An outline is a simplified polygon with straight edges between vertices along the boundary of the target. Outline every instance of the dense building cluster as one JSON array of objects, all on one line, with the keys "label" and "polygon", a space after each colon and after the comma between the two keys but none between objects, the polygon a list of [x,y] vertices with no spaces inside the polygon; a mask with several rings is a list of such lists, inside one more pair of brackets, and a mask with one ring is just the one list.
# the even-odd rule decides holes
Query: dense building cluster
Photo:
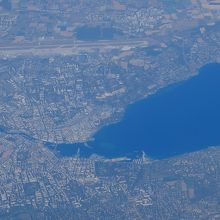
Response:
[{"label": "dense building cluster", "polygon": [[[0,4],[1,15],[0,16],[0,30],[1,38],[0,42],[4,43],[5,39],[12,42],[21,42],[46,41],[62,39],[77,39],[78,36],[77,31],[82,27],[94,27],[97,32],[97,26],[107,33],[99,33],[98,39],[120,38],[124,39],[142,37],[152,37],[166,33],[180,32],[191,27],[197,26],[201,23],[211,25],[219,19],[219,1],[199,0],[187,0],[183,1],[175,0],[171,1],[159,0],[150,1],[146,0],[131,1],[117,0],[104,0],[100,1],[94,0],[90,1],[74,0],[69,1],[57,0],[44,1],[28,0],[3,0]],[[109,29],[114,30],[114,35],[108,34]]]},{"label": "dense building cluster", "polygon": [[154,161],[144,157],[132,160],[124,158],[111,160],[94,155],[88,158],[83,158],[78,155],[69,158],[61,157],[44,146],[45,141],[53,144],[86,142],[103,126],[120,120],[127,105],[146,97],[171,84],[185,80],[198,74],[198,70],[207,63],[220,62],[220,0],[175,0],[171,1],[161,0],[98,0],[46,0],[1,0],[0,5],[0,181],[0,219],[42,220],[67,219],[154,219],[220,219],[219,205],[220,151],[218,147],[166,160]]},{"label": "dense building cluster", "polygon": [[19,135],[8,135],[1,135],[1,163],[0,174],[1,178],[0,185],[0,219],[7,219],[104,219],[214,219],[218,219],[220,215],[219,208],[219,202],[220,152],[219,147],[213,148],[199,152],[164,160],[156,161],[149,160],[144,154],[141,158],[132,160],[124,159],[107,159],[95,156],[86,159],[81,158],[77,155],[71,158],[59,158],[39,143],[31,141]]},{"label": "dense building cluster", "polygon": [[37,139],[55,143],[69,143],[82,142],[88,140],[101,127],[109,123],[117,121],[121,116],[127,105],[155,93],[159,89],[180,81],[185,80],[199,73],[198,69],[207,63],[216,62],[220,61],[219,42],[219,27],[213,26],[203,34],[198,30],[191,34],[185,33],[179,38],[175,36],[170,40],[166,42],[167,47],[162,47],[159,42],[155,43],[148,47],[137,45],[134,47],[126,49],[117,46],[113,48],[103,48],[97,44],[92,50],[85,47],[77,49],[77,53],[65,55],[61,54],[53,54],[53,51],[44,55],[33,55],[21,54],[23,49],[15,50],[7,50],[10,52],[18,53],[17,57],[11,56],[7,57],[3,50],[3,56],[0,62],[0,72],[1,76],[0,81],[0,113],[1,127],[16,133],[21,132]]}]

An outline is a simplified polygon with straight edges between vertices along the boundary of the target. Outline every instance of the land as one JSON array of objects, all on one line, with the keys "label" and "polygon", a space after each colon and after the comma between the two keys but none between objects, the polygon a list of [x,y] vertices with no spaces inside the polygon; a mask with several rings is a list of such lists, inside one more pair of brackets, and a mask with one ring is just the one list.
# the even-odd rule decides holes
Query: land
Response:
[{"label": "land", "polygon": [[79,155],[69,158],[61,158],[57,157],[43,145],[37,142],[29,141],[19,135],[1,135],[0,149],[1,161],[0,174],[1,178],[0,185],[0,219],[4,220],[9,219],[42,219],[59,219],[137,219],[219,219],[220,214],[219,210],[220,187],[219,183],[220,173],[220,147],[213,147],[202,151],[163,160],[156,161],[148,158],[144,155],[140,158],[132,160],[125,159],[111,160],[93,155],[92,157],[86,159],[79,157]]},{"label": "land", "polygon": [[[220,151],[218,146],[199,152],[159,161],[155,161],[145,157],[133,160],[127,159],[116,159],[110,160],[93,154],[90,158],[82,158],[78,155],[68,158],[58,156],[44,146],[45,141],[55,144],[86,142],[103,126],[119,121],[128,105],[155,93],[160,89],[172,84],[188,79],[198,74],[201,67],[208,63],[220,62],[220,8],[219,1],[197,0],[175,0],[171,1],[159,0],[84,1],[54,0],[49,1],[3,0],[0,4],[0,173],[0,219],[151,219],[219,219],[219,171]],[[96,33],[94,39],[88,39],[79,31],[87,33],[91,31]],[[109,30],[115,34],[104,33]]]},{"label": "land", "polygon": [[[89,140],[97,130],[109,123],[113,123],[119,120],[128,105],[140,99],[144,98],[169,85],[195,76],[200,68],[207,63],[220,61],[220,36],[219,27],[220,11],[216,2],[196,1],[175,1],[171,4],[166,1],[137,2],[129,1],[123,2],[113,1],[97,3],[97,1],[86,2],[56,1],[43,3],[39,1],[8,1],[3,1],[0,16],[0,71],[1,75],[0,88],[0,113],[1,127],[13,133],[23,133],[41,141],[56,143],[70,143],[83,142]],[[112,35],[110,39],[104,35],[92,40],[82,40],[77,32],[81,27],[85,33],[92,32],[102,29],[117,30],[118,34]]]}]

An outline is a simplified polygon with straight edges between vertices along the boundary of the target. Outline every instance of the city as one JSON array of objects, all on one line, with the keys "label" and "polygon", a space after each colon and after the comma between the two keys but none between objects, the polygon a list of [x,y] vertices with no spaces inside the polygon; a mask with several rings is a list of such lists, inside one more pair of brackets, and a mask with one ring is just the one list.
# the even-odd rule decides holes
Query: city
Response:
[{"label": "city", "polygon": [[83,143],[93,139],[95,133],[105,126],[120,121],[129,105],[154,94],[161,89],[179,82],[185,81],[197,75],[201,67],[207,64],[220,62],[220,0],[175,0],[171,1],[161,0],[126,0],[93,0],[89,1],[83,0],[0,0],[0,178],[0,220],[15,220],[104,219],[186,219],[206,219],[215,220],[220,219],[219,205],[220,191],[220,148],[216,146],[200,151],[161,160],[150,158],[143,152],[143,156],[133,159],[125,157],[112,159],[93,154],[85,159],[79,152],[71,157],[64,157],[54,149],[49,149],[45,144],[66,144]]}]

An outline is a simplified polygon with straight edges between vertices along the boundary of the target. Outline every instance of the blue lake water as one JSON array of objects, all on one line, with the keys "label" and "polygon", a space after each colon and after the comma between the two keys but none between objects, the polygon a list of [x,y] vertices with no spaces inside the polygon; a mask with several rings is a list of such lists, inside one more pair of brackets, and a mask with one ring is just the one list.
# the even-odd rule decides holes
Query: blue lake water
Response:
[{"label": "blue lake water", "polygon": [[122,120],[116,124],[109,125],[103,128],[95,134],[94,141],[87,143],[91,148],[85,147],[85,144],[74,144],[70,145],[63,144],[56,146],[61,155],[68,156],[74,155],[79,147],[82,156],[88,156],[93,153],[110,158],[116,157],[127,156],[133,158],[143,151],[149,156],[156,159],[160,159],[198,150],[215,145],[220,145],[220,64],[210,64],[201,68],[199,75],[189,80],[161,90],[156,94],[133,104],[128,107]]}]

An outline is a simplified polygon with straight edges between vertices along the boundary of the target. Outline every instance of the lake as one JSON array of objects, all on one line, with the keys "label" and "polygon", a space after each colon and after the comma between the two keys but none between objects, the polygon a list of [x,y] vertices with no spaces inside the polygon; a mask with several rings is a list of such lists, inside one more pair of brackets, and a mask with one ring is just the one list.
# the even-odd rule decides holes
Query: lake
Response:
[{"label": "lake", "polygon": [[200,74],[188,80],[160,90],[158,93],[135,103],[127,107],[124,117],[120,122],[105,127],[98,131],[94,136],[94,141],[83,144],[62,144],[57,146],[57,150],[64,156],[73,156],[79,147],[82,156],[88,156],[94,153],[109,158],[127,156],[133,159],[143,151],[152,158],[157,159],[167,158],[173,156],[190,152],[216,145],[220,145],[220,64],[209,64],[200,69]]}]

